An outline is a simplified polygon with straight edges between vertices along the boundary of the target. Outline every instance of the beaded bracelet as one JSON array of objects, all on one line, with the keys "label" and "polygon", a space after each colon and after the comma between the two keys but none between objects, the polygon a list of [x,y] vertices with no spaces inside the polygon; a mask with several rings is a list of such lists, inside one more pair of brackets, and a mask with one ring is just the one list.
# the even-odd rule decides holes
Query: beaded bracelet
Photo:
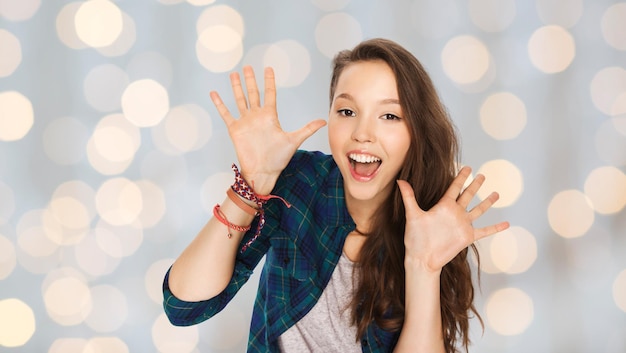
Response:
[{"label": "beaded bracelet", "polygon": [[227,226],[229,230],[228,234],[228,238],[232,238],[232,234],[230,233],[230,229],[232,229],[241,232],[245,232],[251,229],[251,225],[245,226],[241,226],[230,223],[225,215],[220,209],[220,205],[216,204],[213,210],[214,217],[223,224]]}]

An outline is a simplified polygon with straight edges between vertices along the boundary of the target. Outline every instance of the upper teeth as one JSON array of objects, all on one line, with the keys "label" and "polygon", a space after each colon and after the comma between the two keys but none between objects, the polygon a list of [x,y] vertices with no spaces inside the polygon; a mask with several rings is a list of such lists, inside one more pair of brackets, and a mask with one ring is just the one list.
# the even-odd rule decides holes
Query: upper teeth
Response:
[{"label": "upper teeth", "polygon": [[353,154],[349,154],[349,158],[359,163],[368,163],[379,162],[382,160],[379,158],[371,155],[359,154],[351,153]]}]

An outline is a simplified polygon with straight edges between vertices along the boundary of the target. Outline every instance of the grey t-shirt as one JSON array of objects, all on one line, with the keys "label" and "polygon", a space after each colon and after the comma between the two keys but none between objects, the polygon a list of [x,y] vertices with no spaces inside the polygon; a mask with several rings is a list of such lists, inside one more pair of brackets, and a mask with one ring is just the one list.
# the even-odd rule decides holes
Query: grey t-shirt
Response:
[{"label": "grey t-shirt", "polygon": [[351,324],[350,319],[351,312],[349,305],[352,298],[355,285],[355,279],[353,279],[353,271],[354,263],[349,260],[343,251],[341,256],[329,282],[315,306],[299,321],[280,336],[278,342],[281,352],[288,353],[314,352],[325,353],[337,352],[346,353],[358,353],[362,351],[360,342],[356,338],[356,327]]}]

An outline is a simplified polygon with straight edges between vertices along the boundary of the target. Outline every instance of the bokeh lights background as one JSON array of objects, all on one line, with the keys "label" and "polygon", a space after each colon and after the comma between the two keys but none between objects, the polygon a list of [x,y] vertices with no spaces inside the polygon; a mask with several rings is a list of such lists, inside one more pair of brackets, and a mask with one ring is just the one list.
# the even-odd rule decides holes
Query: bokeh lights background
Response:
[{"label": "bokeh lights background", "polygon": [[[210,90],[218,90],[234,110],[227,73],[250,63],[260,73],[263,66],[274,66],[277,76],[279,113],[284,130],[294,130],[313,118],[327,117],[330,59],[338,51],[369,37],[388,37],[412,51],[428,69],[462,136],[463,162],[488,176],[482,197],[497,189],[502,198],[484,222],[509,219],[512,229],[480,242],[482,286],[476,301],[485,321],[485,332],[473,321],[474,352],[626,352],[626,2],[599,0],[402,0],[378,1],[320,0],[299,1],[131,0],[45,1],[35,0],[0,0],[0,352],[90,353],[95,352],[244,352],[258,276],[253,279],[220,315],[200,325],[183,329],[171,326],[162,312],[161,280],[168,267],[210,216],[212,205],[221,201],[233,178],[229,165],[236,160],[226,129],[207,96]],[[303,148],[329,152],[325,128],[304,143]]]}]

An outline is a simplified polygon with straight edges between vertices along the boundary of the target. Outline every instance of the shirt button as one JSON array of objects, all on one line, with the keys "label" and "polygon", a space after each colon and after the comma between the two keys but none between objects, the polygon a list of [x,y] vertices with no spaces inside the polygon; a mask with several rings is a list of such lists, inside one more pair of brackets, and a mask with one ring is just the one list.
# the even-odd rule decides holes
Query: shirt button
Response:
[{"label": "shirt button", "polygon": [[289,257],[285,257],[283,260],[283,263],[286,265],[288,265],[290,261],[290,258]]}]

